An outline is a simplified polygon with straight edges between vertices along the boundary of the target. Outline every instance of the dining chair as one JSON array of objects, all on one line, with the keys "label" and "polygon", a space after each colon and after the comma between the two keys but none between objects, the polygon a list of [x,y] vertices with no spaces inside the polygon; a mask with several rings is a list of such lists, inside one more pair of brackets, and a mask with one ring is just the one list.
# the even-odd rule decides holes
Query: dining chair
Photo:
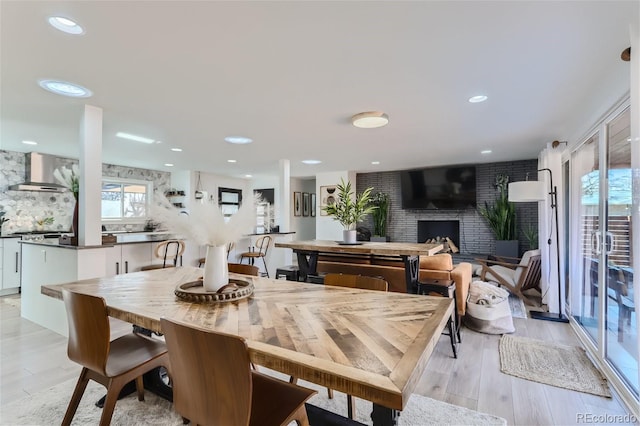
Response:
[{"label": "dining chair", "polygon": [[[173,240],[167,240],[162,242],[157,245],[154,254],[155,258],[164,260],[162,264],[154,264],[141,267],[142,271],[157,269],[161,269],[169,267],[174,267],[178,266],[178,259],[180,259],[180,266],[182,266],[182,256],[185,250],[185,245],[184,241],[172,239]],[[173,262],[168,265],[167,261]]]},{"label": "dining chair", "polygon": [[245,339],[234,335],[208,330],[167,318],[161,318],[161,324],[171,361],[170,372],[172,379],[174,409],[187,421],[200,425],[258,425],[263,426],[286,425],[295,420],[299,426],[309,426],[305,403],[316,391],[282,381],[251,370],[249,352]]},{"label": "dining chair", "polygon": [[110,327],[106,304],[103,298],[73,292],[63,289],[62,293],[67,315],[69,329],[68,348],[68,357],[83,367],[61,425],[70,425],[89,380],[93,380],[107,388],[107,394],[100,420],[100,425],[109,425],[120,392],[124,385],[135,380],[139,402],[144,400],[143,375],[158,367],[169,368],[169,359],[166,346],[163,342],[135,333],[131,333],[110,341]]},{"label": "dining chair", "polygon": [[272,240],[271,236],[265,235],[256,239],[255,246],[250,247],[249,251],[240,254],[240,264],[246,257],[251,265],[253,265],[256,258],[262,258],[265,270],[266,276],[269,277],[269,273],[267,267],[265,258],[266,258],[268,250],[271,244]]},{"label": "dining chair", "polygon": [[[324,278],[324,285],[345,287],[388,292],[388,282],[382,278],[352,274],[332,273],[327,273]],[[347,395],[347,409],[349,419],[355,420],[355,398],[351,395]],[[329,398],[333,398],[333,393],[331,389],[328,389],[328,394]],[[290,380],[291,383],[296,383],[297,379],[293,377]]]},{"label": "dining chair", "polygon": [[228,263],[228,270],[229,272],[241,274],[253,276],[259,276],[259,269],[257,266],[244,264],[234,263]]},{"label": "dining chair", "polygon": [[[522,293],[526,290],[539,287],[541,276],[541,258],[540,249],[526,251],[521,258],[512,258],[502,257],[506,261],[497,260],[475,259],[482,266],[480,274],[481,281],[484,281],[488,279],[497,283],[498,285],[506,287],[510,292],[517,296],[530,306],[536,305]],[[513,259],[515,263],[508,261]]]}]

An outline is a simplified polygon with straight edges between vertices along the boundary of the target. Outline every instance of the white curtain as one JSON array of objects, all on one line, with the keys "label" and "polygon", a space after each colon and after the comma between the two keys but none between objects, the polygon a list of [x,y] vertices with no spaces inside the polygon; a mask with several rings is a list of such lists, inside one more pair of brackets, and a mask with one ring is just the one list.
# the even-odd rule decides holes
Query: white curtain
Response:
[{"label": "white curtain", "polygon": [[[541,267],[542,273],[540,286],[543,298],[542,302],[548,306],[549,312],[558,313],[558,280],[557,265],[558,257],[556,247],[556,238],[560,237],[560,250],[562,254],[564,248],[562,221],[565,206],[562,201],[564,199],[562,165],[561,157],[563,149],[566,145],[562,144],[555,148],[549,143],[546,149],[539,154],[538,161],[539,169],[550,169],[553,177],[553,185],[557,188],[558,212],[560,228],[556,234],[555,225],[555,213],[551,207],[552,199],[550,195],[538,204],[539,238],[539,245],[541,252],[542,263]],[[538,180],[544,181],[548,192],[550,192],[550,180],[551,176],[548,171],[544,170],[538,174]]]}]

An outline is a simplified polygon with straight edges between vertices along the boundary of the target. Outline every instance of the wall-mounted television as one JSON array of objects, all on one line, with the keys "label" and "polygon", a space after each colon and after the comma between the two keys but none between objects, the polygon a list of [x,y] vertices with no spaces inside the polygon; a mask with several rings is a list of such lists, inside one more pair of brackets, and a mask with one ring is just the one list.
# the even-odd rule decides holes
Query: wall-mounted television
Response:
[{"label": "wall-mounted television", "polygon": [[451,166],[400,171],[402,209],[454,209],[459,210],[476,207],[476,167],[472,165],[463,165],[459,166]]}]

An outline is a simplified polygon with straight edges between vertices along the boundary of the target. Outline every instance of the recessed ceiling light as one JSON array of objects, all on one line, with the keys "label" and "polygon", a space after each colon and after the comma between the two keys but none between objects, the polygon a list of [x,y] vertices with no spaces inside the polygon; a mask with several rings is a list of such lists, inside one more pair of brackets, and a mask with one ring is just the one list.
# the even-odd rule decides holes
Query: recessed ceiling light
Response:
[{"label": "recessed ceiling light", "polygon": [[253,140],[247,137],[237,136],[229,136],[224,138],[224,140],[229,143],[236,144],[247,144],[253,142]]},{"label": "recessed ceiling light", "polygon": [[23,140],[22,143],[26,145],[37,145],[38,143],[34,141],[27,140]]},{"label": "recessed ceiling light", "polygon": [[38,83],[42,88],[51,92],[54,93],[66,96],[80,98],[84,98],[92,96],[92,92],[90,90],[78,85],[71,83],[63,81],[57,80],[46,79],[42,80],[39,80]]},{"label": "recessed ceiling light", "polygon": [[302,163],[310,165],[314,165],[319,164],[322,162],[319,160],[307,159],[309,160],[302,160]]},{"label": "recessed ceiling light", "polygon": [[381,163],[378,161],[372,161],[371,164],[374,165],[378,165]]},{"label": "recessed ceiling light", "polygon": [[238,161],[234,159],[230,159],[226,161],[229,163],[235,163]]},{"label": "recessed ceiling light", "polygon": [[378,111],[371,111],[357,114],[352,117],[352,123],[355,127],[364,128],[376,128],[384,126],[388,124],[389,120],[388,115],[382,112]]},{"label": "recessed ceiling light", "polygon": [[492,152],[492,150],[483,150],[482,149],[481,154],[491,154]]},{"label": "recessed ceiling light", "polygon": [[84,29],[79,25],[75,22],[68,18],[63,17],[59,16],[48,17],[48,21],[50,25],[59,30],[70,34],[77,35],[84,33]]},{"label": "recessed ceiling light", "polygon": [[478,95],[470,98],[467,100],[471,103],[478,103],[486,101],[488,98],[487,96],[483,95]]},{"label": "recessed ceiling light", "polygon": [[181,152],[184,151],[180,148],[171,148],[171,151],[176,152]]},{"label": "recessed ceiling light", "polygon": [[252,175],[251,174],[247,174],[246,173],[245,178],[252,178]]},{"label": "recessed ceiling light", "polygon": [[175,165],[171,163],[165,163],[164,166],[171,167],[172,167]]},{"label": "recessed ceiling light", "polygon": [[149,144],[156,142],[155,140],[148,138],[123,132],[120,132],[116,133],[117,138],[118,137],[138,142]]}]

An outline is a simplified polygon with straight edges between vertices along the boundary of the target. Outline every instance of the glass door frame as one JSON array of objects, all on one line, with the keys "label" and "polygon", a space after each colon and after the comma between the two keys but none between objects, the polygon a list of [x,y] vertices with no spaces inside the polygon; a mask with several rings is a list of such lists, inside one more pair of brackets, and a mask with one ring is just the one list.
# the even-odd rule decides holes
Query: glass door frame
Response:
[{"label": "glass door frame", "polygon": [[[592,356],[593,360],[604,373],[621,398],[629,408],[638,407],[638,399],[625,381],[621,379],[618,372],[606,358],[606,317],[607,289],[605,285],[598,285],[598,326],[597,337],[594,342],[592,337],[575,318],[571,304],[573,293],[577,291],[582,291],[582,282],[574,282],[570,275],[569,261],[565,265],[564,277],[569,277],[568,285],[571,295],[567,294],[566,299],[570,324],[581,342]],[[572,260],[571,248],[573,240],[582,236],[576,234],[576,228],[571,226],[570,219],[576,217],[578,206],[572,203],[576,189],[571,186],[573,174],[572,154],[578,150],[597,133],[598,137],[599,183],[599,200],[607,200],[608,190],[608,154],[609,124],[619,116],[625,109],[630,107],[630,100],[628,95],[612,108],[581,138],[580,142],[567,151],[562,160],[563,168],[568,162],[570,179],[564,182],[565,189],[570,195],[567,199],[569,203],[564,219],[568,232],[569,240],[566,245],[567,257]],[[607,270],[605,249],[606,239],[600,238],[600,246],[598,277],[599,284],[606,283]],[[598,207],[599,221],[599,231],[604,238],[608,219],[608,207],[607,202],[600,202]],[[634,258],[639,255],[640,248],[634,251]],[[635,415],[640,415],[636,408]]]}]

